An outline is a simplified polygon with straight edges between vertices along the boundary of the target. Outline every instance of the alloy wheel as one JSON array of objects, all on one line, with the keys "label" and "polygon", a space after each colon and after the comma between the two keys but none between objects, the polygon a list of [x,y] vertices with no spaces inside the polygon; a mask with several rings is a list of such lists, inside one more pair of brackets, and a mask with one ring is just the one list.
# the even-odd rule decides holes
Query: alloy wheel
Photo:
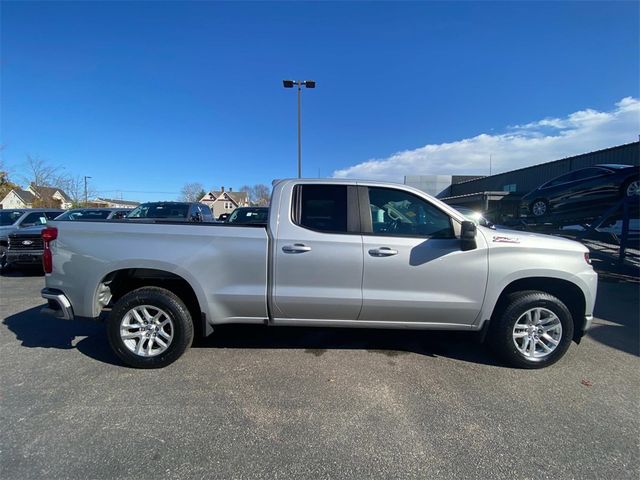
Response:
[{"label": "alloy wheel", "polygon": [[630,182],[626,189],[626,196],[631,197],[640,195],[640,180],[635,180],[631,182]]},{"label": "alloy wheel", "polygon": [[560,319],[555,313],[548,309],[540,307],[535,307],[526,311],[519,317],[514,326],[512,334],[514,344],[518,350],[525,358],[535,361],[542,359],[553,353],[560,343],[562,336],[562,325]]},{"label": "alloy wheel", "polygon": [[124,315],[120,325],[120,336],[126,348],[135,354],[144,357],[152,357],[160,354],[166,351],[173,339],[175,330],[173,322],[170,316],[163,310],[150,305],[141,305],[133,308]]},{"label": "alloy wheel", "polygon": [[539,201],[534,202],[532,206],[532,210],[535,216],[542,216],[546,213],[547,207],[546,202],[542,200],[537,200]]}]

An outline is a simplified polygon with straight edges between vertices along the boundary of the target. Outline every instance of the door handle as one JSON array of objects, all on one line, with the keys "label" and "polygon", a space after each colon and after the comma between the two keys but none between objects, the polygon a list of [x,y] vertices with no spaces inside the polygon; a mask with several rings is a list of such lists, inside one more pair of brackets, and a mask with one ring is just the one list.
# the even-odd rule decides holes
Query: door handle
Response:
[{"label": "door handle", "polygon": [[295,243],[297,244],[290,245],[286,245],[282,247],[282,251],[285,253],[293,253],[293,254],[306,252],[311,251],[311,247],[301,243]]},{"label": "door handle", "polygon": [[380,247],[378,248],[371,249],[370,248],[369,253],[371,256],[380,257],[392,256],[398,254],[398,250],[392,249],[388,247]]}]

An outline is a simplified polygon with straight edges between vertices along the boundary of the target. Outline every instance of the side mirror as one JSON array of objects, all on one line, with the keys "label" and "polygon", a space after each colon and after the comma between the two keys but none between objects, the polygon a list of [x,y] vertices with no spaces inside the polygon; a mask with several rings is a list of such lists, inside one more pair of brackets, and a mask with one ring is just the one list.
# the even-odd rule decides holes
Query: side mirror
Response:
[{"label": "side mirror", "polygon": [[475,238],[477,233],[477,228],[475,223],[471,221],[463,221],[461,225],[461,249],[464,251],[475,249],[477,247]]}]

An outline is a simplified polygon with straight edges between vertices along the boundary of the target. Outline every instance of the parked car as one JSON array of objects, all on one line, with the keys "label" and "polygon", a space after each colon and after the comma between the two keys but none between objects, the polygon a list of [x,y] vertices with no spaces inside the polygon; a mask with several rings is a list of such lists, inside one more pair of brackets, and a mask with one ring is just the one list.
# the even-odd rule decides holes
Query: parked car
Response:
[{"label": "parked car", "polygon": [[213,222],[214,220],[210,208],[205,204],[194,202],[151,202],[141,204],[130,212],[125,218],[129,220],[151,219],[173,221],[196,222]]},{"label": "parked car", "polygon": [[217,219],[218,222],[226,222],[230,215],[230,213],[223,213],[219,215]]},{"label": "parked car", "polygon": [[469,220],[473,222],[477,225],[493,229],[496,229],[496,227],[492,222],[487,219],[479,212],[467,207],[463,207],[454,205],[453,207],[465,216]]},{"label": "parked car", "polygon": [[[41,231],[45,228],[46,224],[39,225],[20,229],[9,235],[7,247],[5,269],[41,265],[44,246],[41,237]],[[124,217],[132,209],[94,208],[77,208],[65,212],[54,218],[58,221],[72,221],[80,219],[87,220],[98,220],[119,219]]]},{"label": "parked car", "polygon": [[191,345],[195,328],[208,336],[218,324],[247,323],[268,325],[453,330],[483,333],[496,351],[513,367],[538,368],[552,364],[563,356],[573,339],[578,343],[592,322],[597,280],[584,245],[563,238],[519,232],[497,231],[473,224],[455,209],[421,191],[405,185],[345,180],[295,180],[276,182],[272,195],[272,208],[266,225],[240,224],[100,222],[54,222],[44,230],[46,286],[41,295],[49,302],[44,312],[65,320],[77,317],[98,318],[104,309],[110,310],[106,326],[108,339],[115,354],[128,365],[143,368],[161,367],[174,362]]},{"label": "parked car", "polygon": [[267,222],[269,209],[266,207],[239,207],[233,211],[226,221],[226,223],[239,224],[264,224]]},{"label": "parked car", "polygon": [[46,222],[60,215],[65,211],[61,209],[41,208],[35,209],[14,209],[0,210],[0,270],[5,270],[7,263],[8,237],[13,232],[23,228],[46,224]]},{"label": "parked car", "polygon": [[575,170],[553,179],[525,195],[522,199],[520,209],[520,216],[524,218],[531,217],[540,218],[558,215],[575,214],[592,215],[598,211],[598,206],[606,206],[624,197],[638,197],[640,193],[639,170],[637,166],[614,164],[606,164]]},{"label": "parked car", "polygon": [[67,220],[72,221],[81,219],[84,220],[98,220],[121,219],[127,216],[133,209],[100,208],[77,208],[75,209],[69,210],[55,219],[58,220]]}]

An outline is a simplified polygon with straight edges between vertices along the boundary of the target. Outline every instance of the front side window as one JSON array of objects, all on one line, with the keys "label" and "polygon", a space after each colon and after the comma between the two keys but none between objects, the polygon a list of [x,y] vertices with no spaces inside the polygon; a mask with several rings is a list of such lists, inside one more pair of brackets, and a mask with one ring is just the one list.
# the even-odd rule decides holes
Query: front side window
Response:
[{"label": "front side window", "polygon": [[440,238],[453,238],[454,234],[450,217],[430,203],[410,193],[399,190],[385,188],[369,187],[369,198],[372,227],[372,233],[380,235]]},{"label": "front side window", "polygon": [[347,186],[343,185],[300,185],[297,192],[296,199],[298,203],[296,210],[296,223],[305,228],[322,232],[331,233],[347,233]]},{"label": "front side window", "polygon": [[557,186],[566,183],[570,182],[574,180],[574,172],[573,172],[566,174],[559,177],[543,185],[542,188],[545,188]]},{"label": "front side window", "polygon": [[20,225],[23,227],[46,224],[47,220],[44,212],[33,212],[26,216]]}]

